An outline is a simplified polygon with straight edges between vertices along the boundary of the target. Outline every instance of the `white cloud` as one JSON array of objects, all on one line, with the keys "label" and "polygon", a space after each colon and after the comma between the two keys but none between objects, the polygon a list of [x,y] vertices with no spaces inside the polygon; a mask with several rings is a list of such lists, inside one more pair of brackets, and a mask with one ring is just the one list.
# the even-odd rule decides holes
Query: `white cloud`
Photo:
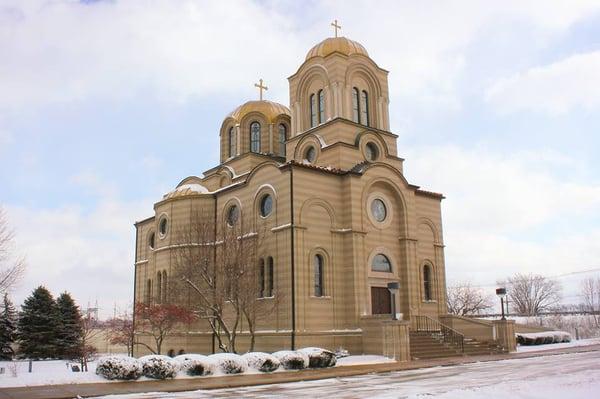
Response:
[{"label": "white cloud", "polygon": [[512,77],[500,80],[491,86],[486,93],[486,100],[502,112],[527,111],[539,111],[554,115],[568,112],[575,108],[582,108],[588,110],[600,110],[600,51],[596,51],[574,55],[554,63],[529,69]]}]

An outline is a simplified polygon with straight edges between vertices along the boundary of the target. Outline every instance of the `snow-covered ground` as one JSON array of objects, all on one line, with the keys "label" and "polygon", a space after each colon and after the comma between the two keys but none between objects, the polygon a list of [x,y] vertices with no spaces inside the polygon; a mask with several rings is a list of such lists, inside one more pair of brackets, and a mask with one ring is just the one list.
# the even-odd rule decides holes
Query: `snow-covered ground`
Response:
[{"label": "snow-covered ground", "polygon": [[[72,372],[67,366],[65,361],[55,360],[48,361],[37,361],[33,362],[33,372],[28,374],[28,365],[26,361],[17,362],[18,369],[16,377],[13,377],[10,370],[11,362],[0,361],[0,367],[5,367],[5,373],[0,375],[0,387],[31,386],[65,384],[77,384],[84,383],[111,382],[95,374],[96,362],[90,362],[88,366],[89,371],[84,373],[78,372]],[[393,360],[382,356],[370,355],[363,356],[350,356],[338,360],[338,366],[347,365],[371,364],[378,363],[393,362]],[[212,378],[222,374],[217,373],[213,376],[199,377],[190,377],[180,372],[176,378]],[[258,371],[248,370],[247,373],[259,373]],[[280,368],[277,372],[290,372]],[[148,380],[144,377],[141,377],[139,381]]]},{"label": "snow-covered ground", "polygon": [[329,399],[356,399],[360,398],[379,399],[405,398],[416,399],[474,399],[478,398],[495,399],[503,398],[518,399],[586,399],[599,397],[600,387],[600,352],[589,352],[477,363],[447,367],[443,367],[313,381],[267,385],[253,387],[173,393],[152,393],[129,395],[114,395],[101,397],[105,399],[133,399],[184,398],[188,399],[221,398],[286,398],[325,397]]}]

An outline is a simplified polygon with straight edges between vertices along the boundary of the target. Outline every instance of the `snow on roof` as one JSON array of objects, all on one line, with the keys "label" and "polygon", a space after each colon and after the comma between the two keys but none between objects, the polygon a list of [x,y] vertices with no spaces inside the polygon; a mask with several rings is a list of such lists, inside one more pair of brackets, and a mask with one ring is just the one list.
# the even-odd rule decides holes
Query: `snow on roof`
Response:
[{"label": "snow on roof", "polygon": [[206,194],[210,191],[205,187],[199,184],[195,183],[191,183],[189,184],[184,184],[177,187],[173,190],[163,196],[164,199],[194,194]]}]

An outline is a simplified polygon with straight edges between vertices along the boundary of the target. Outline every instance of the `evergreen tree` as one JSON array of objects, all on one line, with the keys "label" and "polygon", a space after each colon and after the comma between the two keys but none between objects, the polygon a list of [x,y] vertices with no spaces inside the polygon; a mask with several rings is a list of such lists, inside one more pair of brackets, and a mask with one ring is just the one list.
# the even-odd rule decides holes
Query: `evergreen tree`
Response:
[{"label": "evergreen tree", "polygon": [[77,356],[83,335],[82,318],[79,308],[75,303],[69,293],[65,292],[58,297],[56,301],[59,318],[58,327],[56,337],[56,347],[58,356],[64,358],[72,358]]},{"label": "evergreen tree", "polygon": [[18,329],[18,335],[20,350],[21,354],[26,357],[35,359],[56,357],[56,336],[59,320],[57,308],[56,304],[50,292],[44,286],[38,286],[24,302],[19,318]]},{"label": "evergreen tree", "polygon": [[15,309],[7,294],[4,295],[0,317],[0,360],[11,360],[15,354],[12,346],[16,338],[17,320],[17,314]]}]

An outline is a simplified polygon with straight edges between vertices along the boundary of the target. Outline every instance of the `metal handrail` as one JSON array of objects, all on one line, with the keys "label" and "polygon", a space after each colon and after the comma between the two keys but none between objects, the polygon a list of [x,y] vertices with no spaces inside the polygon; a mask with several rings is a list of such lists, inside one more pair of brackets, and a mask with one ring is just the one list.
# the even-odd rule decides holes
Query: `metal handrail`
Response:
[{"label": "metal handrail", "polygon": [[461,333],[443,324],[438,321],[427,316],[419,315],[415,315],[411,317],[411,330],[418,332],[427,332],[432,334],[436,333],[441,335],[443,342],[450,344],[459,349],[464,354],[464,335]]}]

